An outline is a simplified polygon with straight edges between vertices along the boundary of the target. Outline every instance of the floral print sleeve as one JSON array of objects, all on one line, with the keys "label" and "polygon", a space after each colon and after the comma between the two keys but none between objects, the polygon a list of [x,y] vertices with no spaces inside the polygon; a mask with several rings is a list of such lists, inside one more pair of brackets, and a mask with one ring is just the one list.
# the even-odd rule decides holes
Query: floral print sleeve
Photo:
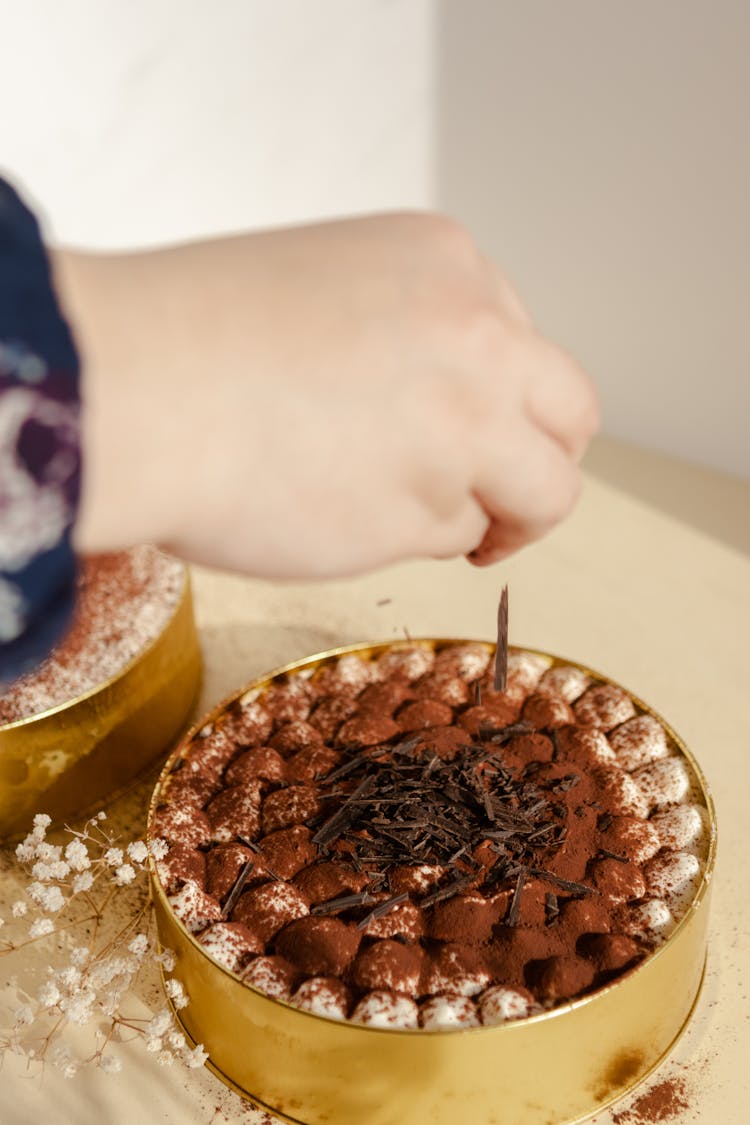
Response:
[{"label": "floral print sleeve", "polygon": [[79,499],[80,477],[79,420],[79,364],[71,335],[58,307],[37,221],[9,184],[0,177],[0,688],[42,661],[66,629],[73,607],[75,570],[71,533]]}]

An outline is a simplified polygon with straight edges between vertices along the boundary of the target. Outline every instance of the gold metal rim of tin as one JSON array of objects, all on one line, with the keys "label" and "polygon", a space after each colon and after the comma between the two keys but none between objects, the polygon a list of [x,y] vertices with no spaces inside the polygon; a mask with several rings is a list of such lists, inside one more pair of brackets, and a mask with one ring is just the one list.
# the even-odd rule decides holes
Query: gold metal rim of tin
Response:
[{"label": "gold metal rim of tin", "polygon": [[[491,1027],[429,1031],[410,1029],[383,1030],[321,1017],[268,997],[210,958],[173,912],[151,862],[152,892],[161,944],[176,952],[176,974],[190,996],[190,1004],[176,1015],[190,1041],[204,1044],[212,1072],[235,1092],[294,1125],[451,1125],[461,1120],[476,1125],[574,1125],[603,1110],[641,1083],[662,1061],[686,1027],[698,998],[705,968],[707,921],[717,842],[715,808],[702,770],[687,746],[666,720],[633,693],[627,692],[639,712],[655,716],[690,767],[709,821],[708,845],[701,882],[670,937],[635,968],[600,989],[541,1014]],[[414,638],[407,641],[357,644],[336,648],[281,666],[243,686],[204,716],[189,730],[166,762],[153,793],[149,813],[149,830],[164,782],[194,735],[237,701],[288,674],[316,668],[350,653],[371,658],[389,650],[418,646],[438,649],[450,644],[477,643],[494,653],[494,643],[460,638]],[[617,682],[587,666],[537,649],[511,645],[511,649],[544,657],[553,665],[573,665],[601,684]]]},{"label": "gold metal rim of tin", "polygon": [[119,795],[144,775],[184,729],[196,703],[200,684],[202,663],[194,617],[189,571],[185,566],[182,589],[172,613],[157,636],[115,675],[69,701],[0,726],[0,841],[25,832],[34,813],[47,812],[55,823],[82,815]]}]

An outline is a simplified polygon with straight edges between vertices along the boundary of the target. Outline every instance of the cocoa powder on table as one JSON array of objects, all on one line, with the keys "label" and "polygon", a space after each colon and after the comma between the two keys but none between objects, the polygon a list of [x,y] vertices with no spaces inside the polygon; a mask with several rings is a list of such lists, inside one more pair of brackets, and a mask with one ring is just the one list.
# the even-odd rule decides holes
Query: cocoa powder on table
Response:
[{"label": "cocoa powder on table", "polygon": [[662,1080],[642,1094],[626,1109],[613,1113],[612,1118],[614,1125],[657,1125],[678,1120],[683,1112],[690,1108],[686,1079],[676,1076]]}]

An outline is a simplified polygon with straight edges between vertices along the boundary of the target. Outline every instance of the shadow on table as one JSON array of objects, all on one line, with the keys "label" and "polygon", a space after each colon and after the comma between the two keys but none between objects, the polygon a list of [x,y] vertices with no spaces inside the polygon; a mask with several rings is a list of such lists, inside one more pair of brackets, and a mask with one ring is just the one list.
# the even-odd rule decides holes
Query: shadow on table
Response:
[{"label": "shadow on table", "polygon": [[750,556],[750,481],[701,467],[609,438],[602,438],[593,442],[583,462],[583,468],[590,475],[631,495],[664,513],[737,550]]}]

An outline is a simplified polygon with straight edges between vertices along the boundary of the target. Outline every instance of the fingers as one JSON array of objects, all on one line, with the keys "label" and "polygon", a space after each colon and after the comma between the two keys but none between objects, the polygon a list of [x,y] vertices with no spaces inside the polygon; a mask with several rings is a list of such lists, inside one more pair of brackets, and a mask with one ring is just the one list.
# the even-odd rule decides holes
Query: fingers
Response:
[{"label": "fingers", "polygon": [[571,356],[535,331],[531,317],[511,283],[489,260],[482,258],[485,277],[500,317],[509,327],[515,344],[513,348],[514,360],[522,369],[519,373],[525,385],[525,408],[532,421],[556,441],[576,460],[580,460],[591,437],[599,425],[599,404],[593,384]]},{"label": "fingers", "polygon": [[524,399],[525,409],[531,421],[556,442],[576,461],[580,460],[591,438],[598,428],[600,420],[598,399],[593,384],[576,362],[564,351],[541,337],[536,337],[528,349],[528,369]]},{"label": "fingers", "polygon": [[487,565],[497,561],[543,535],[570,512],[580,494],[581,480],[577,465],[555,439],[526,423],[520,423],[508,444],[488,459],[476,489],[476,498],[491,521],[480,543],[468,556],[475,565]]},{"label": "fingers", "polygon": [[482,256],[481,260],[485,269],[490,291],[500,308],[501,312],[509,316],[512,321],[529,329],[533,324],[531,316],[514,287],[510,282],[492,262]]},{"label": "fingers", "polygon": [[484,541],[491,527],[491,520],[484,507],[476,497],[470,495],[456,517],[433,532],[430,557],[448,559],[470,552],[475,545]]}]

